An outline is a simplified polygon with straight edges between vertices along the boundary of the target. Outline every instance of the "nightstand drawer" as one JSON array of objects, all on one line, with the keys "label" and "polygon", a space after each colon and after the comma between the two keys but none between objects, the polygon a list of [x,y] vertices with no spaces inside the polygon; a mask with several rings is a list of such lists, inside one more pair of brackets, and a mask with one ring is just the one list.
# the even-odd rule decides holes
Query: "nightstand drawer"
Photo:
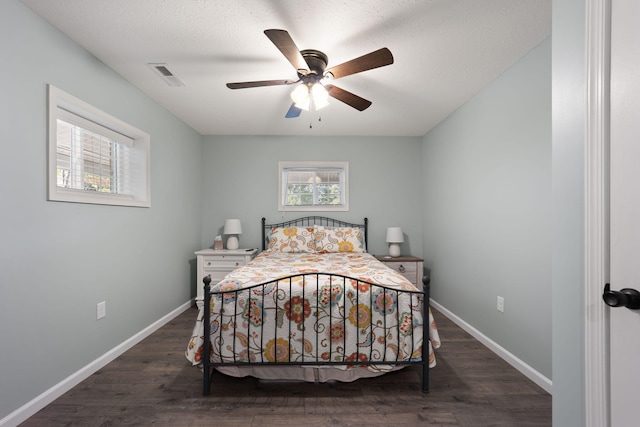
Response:
[{"label": "nightstand drawer", "polygon": [[405,277],[410,281],[415,284],[416,284],[418,280],[417,275],[417,262],[386,262],[387,266],[403,275]]},{"label": "nightstand drawer", "polygon": [[214,284],[220,281],[229,273],[234,270],[223,270],[209,269],[205,269],[204,274],[204,276],[209,275],[211,278],[213,284]]},{"label": "nightstand drawer", "polygon": [[245,264],[245,257],[241,256],[233,255],[222,255],[213,257],[205,256],[203,258],[203,267],[206,269],[210,268],[223,269],[234,269]]},{"label": "nightstand drawer", "polygon": [[396,257],[378,255],[376,258],[390,268],[401,274],[419,289],[422,289],[423,263],[423,259],[408,255]]}]

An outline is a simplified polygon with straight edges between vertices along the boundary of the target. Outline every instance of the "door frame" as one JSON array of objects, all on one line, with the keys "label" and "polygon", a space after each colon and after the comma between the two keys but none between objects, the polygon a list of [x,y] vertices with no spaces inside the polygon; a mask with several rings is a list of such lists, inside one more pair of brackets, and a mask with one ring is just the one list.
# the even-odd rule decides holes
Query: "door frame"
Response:
[{"label": "door frame", "polygon": [[610,422],[609,332],[609,317],[608,308],[602,301],[603,286],[609,280],[609,129],[610,93],[609,89],[610,69],[610,16],[611,0],[586,0],[586,33],[587,43],[586,62],[587,82],[586,93],[587,107],[585,147],[585,179],[584,196],[585,210],[584,297],[584,344],[585,414],[584,418],[587,427],[609,426]]}]

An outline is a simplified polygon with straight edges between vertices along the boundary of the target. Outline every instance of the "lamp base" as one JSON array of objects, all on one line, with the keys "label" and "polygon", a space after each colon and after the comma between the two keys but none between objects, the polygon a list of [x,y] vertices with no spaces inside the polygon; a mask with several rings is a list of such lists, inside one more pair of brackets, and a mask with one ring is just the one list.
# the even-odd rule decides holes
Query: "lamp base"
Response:
[{"label": "lamp base", "polygon": [[399,244],[393,243],[389,245],[389,255],[392,257],[397,257],[401,255]]},{"label": "lamp base", "polygon": [[234,250],[238,249],[239,245],[239,241],[237,236],[235,235],[230,235],[227,240],[227,249]]}]

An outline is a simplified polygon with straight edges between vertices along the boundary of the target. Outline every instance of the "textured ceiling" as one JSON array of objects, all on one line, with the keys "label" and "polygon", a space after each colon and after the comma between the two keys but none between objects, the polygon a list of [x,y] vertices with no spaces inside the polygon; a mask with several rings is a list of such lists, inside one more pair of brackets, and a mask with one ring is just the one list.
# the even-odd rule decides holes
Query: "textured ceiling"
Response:
[{"label": "textured ceiling", "polygon": [[[377,135],[422,136],[547,37],[551,31],[551,0],[335,0],[315,1],[297,0],[21,0],[30,8],[200,133],[205,135]],[[305,112],[297,119],[284,119],[291,102],[289,95],[293,87],[278,86],[231,90],[224,85],[228,82],[297,78],[294,68],[263,33],[264,29],[286,29],[300,49],[316,49],[328,54],[330,67],[383,47],[390,48],[395,64],[334,80],[333,84],[372,101],[372,107],[360,112],[336,100],[318,114]],[[186,83],[186,87],[170,87],[149,67],[148,63],[166,63],[171,72]]]}]

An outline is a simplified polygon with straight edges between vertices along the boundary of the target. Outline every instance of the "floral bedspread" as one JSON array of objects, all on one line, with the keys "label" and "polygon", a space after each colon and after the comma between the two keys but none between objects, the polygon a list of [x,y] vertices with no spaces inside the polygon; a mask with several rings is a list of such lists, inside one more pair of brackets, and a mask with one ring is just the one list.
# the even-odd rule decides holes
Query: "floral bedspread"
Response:
[{"label": "floral bedspread", "polygon": [[[280,280],[269,285],[222,295],[213,295],[211,299],[211,360],[215,362],[324,362],[328,361],[351,362],[415,360],[421,357],[423,319],[420,309],[423,295],[404,292],[417,290],[408,280],[367,253],[330,253],[326,254],[263,252],[251,262],[227,275],[222,281],[212,287],[212,291],[236,290],[296,274],[319,273]],[[195,365],[201,364],[204,339],[203,311],[201,309],[185,353],[187,359]],[[433,350],[441,345],[433,317],[429,312],[429,366],[436,366]],[[345,365],[342,369],[363,368],[378,371],[389,368],[378,365]],[[357,281],[321,273],[342,275],[395,289],[386,290]]]}]

